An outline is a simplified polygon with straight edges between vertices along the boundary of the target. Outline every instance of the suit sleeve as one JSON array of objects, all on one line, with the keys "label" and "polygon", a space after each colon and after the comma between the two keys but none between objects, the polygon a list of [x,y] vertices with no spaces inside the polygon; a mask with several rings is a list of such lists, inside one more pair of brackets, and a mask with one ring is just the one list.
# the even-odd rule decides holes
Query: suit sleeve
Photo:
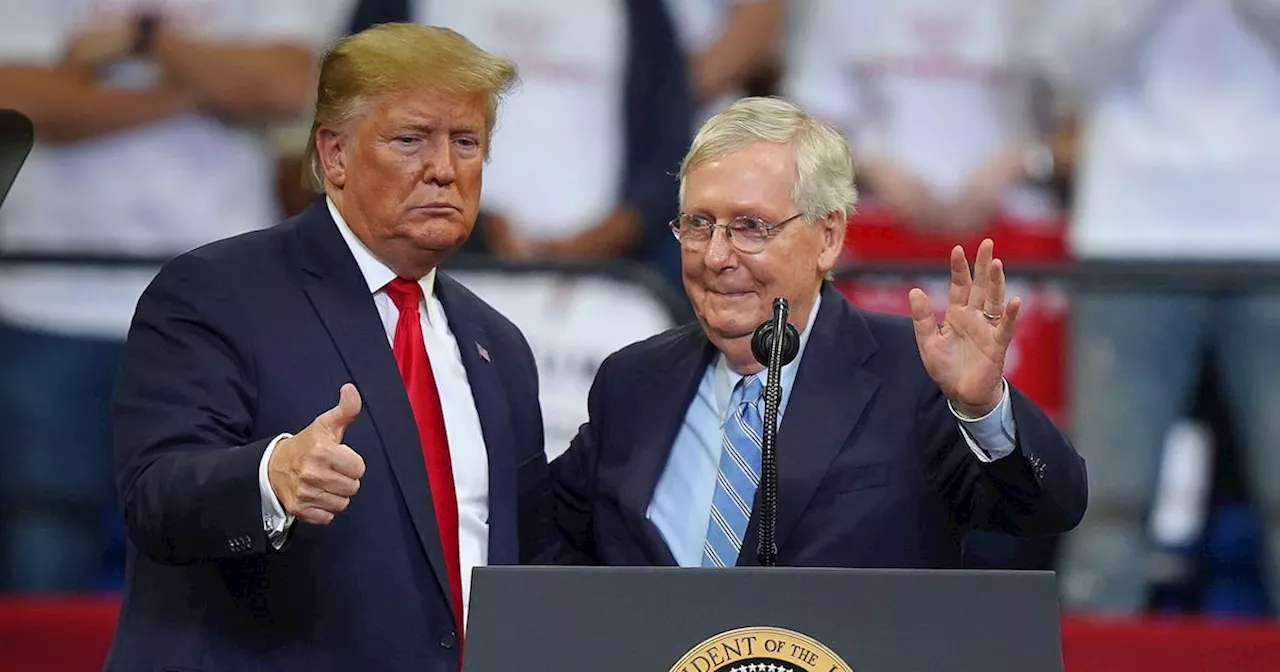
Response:
[{"label": "suit sleeve", "polygon": [[[532,511],[521,513],[520,536],[520,563],[534,565],[557,564],[561,553],[560,542],[555,530],[549,466],[546,459],[545,430],[539,396],[540,383],[535,357],[526,339],[518,329],[511,326],[511,336],[522,354],[525,370],[519,380],[523,388],[520,396],[523,409],[517,420],[517,437],[525,437],[530,445],[520,451],[522,463],[535,468],[537,472],[534,476]],[[525,458],[526,453],[533,457]]]},{"label": "suit sleeve", "polygon": [[255,396],[251,355],[246,352],[246,341],[233,332],[244,323],[236,319],[231,302],[212,288],[217,283],[210,263],[189,255],[176,259],[163,269],[140,299],[124,350],[113,406],[116,481],[128,537],[142,552],[159,562],[185,564],[264,553],[267,549],[258,479],[259,463],[271,437],[250,441]]},{"label": "suit sleeve", "polygon": [[609,362],[607,357],[597,373],[588,396],[588,420],[580,428],[568,449],[551,463],[555,521],[560,543],[559,564],[602,564],[595,541],[592,503],[595,497],[598,454],[603,442],[601,429],[605,420],[601,399]]},{"label": "suit sleeve", "polygon": [[934,385],[922,404],[918,426],[930,453],[929,472],[931,479],[951,508],[957,524],[965,528],[1000,531],[1019,536],[1038,536],[1064,533],[1075,527],[1083,517],[1087,501],[1086,465],[1065,436],[1029,398],[1010,384],[1008,388],[1017,430],[1013,454],[1001,459],[984,463],[977,458],[964,440],[944,397]]}]

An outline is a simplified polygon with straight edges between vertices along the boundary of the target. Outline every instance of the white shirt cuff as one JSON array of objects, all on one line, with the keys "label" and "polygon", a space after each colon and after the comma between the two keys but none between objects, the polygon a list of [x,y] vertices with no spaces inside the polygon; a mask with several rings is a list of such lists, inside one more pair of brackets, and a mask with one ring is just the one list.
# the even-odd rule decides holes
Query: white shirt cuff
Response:
[{"label": "white shirt cuff", "polygon": [[1003,458],[1013,453],[1016,447],[1016,425],[1014,421],[1007,379],[1003,383],[1003,395],[996,407],[980,418],[971,418],[958,412],[949,400],[948,407],[959,422],[962,437],[979,461],[989,463]]},{"label": "white shirt cuff", "polygon": [[283,545],[286,530],[291,527],[295,519],[293,515],[286,513],[275,494],[268,477],[268,463],[278,442],[283,439],[292,437],[292,434],[284,433],[274,438],[267,446],[260,462],[258,478],[259,483],[264,529],[273,547],[278,550]]}]

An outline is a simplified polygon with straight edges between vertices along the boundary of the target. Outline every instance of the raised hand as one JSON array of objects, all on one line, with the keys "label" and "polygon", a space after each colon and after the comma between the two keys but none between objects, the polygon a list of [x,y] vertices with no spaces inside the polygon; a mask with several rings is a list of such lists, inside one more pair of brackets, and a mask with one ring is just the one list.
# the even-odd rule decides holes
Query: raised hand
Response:
[{"label": "raised hand", "polygon": [[268,477],[273,490],[286,512],[305,522],[313,524],[328,524],[349,505],[351,497],[357,493],[366,466],[359,454],[342,442],[345,431],[361,412],[361,397],[353,384],[342,385],[338,404],[320,415],[301,432],[278,443],[268,463]]},{"label": "raised hand", "polygon": [[935,319],[928,296],[921,288],[912,289],[909,296],[919,352],[927,372],[959,412],[974,417],[982,416],[994,409],[1003,395],[1003,368],[1008,348],[1012,340],[1021,300],[1016,297],[1005,304],[1005,279],[1002,262],[993,258],[994,243],[987,238],[979,246],[972,280],[964,251],[959,245],[953,248],[950,259],[951,281],[945,315],[941,324]]}]

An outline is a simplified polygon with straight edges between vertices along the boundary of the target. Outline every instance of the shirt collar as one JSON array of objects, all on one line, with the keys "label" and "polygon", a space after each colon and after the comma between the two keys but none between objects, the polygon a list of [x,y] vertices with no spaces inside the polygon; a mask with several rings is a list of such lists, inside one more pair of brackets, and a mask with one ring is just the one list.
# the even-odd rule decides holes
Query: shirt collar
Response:
[{"label": "shirt collar", "polygon": [[[720,411],[722,421],[726,417],[733,392],[738,383],[744,376],[734,371],[728,364],[727,359],[723,354],[718,354],[714,366],[714,387],[716,406]],[[790,389],[797,375],[800,362],[805,349],[821,303],[821,292],[819,292],[812,306],[804,329],[800,334],[800,339],[796,357],[789,363],[782,367],[780,381],[784,398],[789,395]],[[766,382],[767,372],[763,370],[759,373],[762,383]]]},{"label": "shirt collar", "polygon": [[[332,217],[353,255],[367,284],[370,293],[375,294],[382,290],[387,284],[397,277],[395,272],[386,264],[375,256],[371,250],[353,233],[331,199],[326,197],[327,206]],[[419,280],[425,298],[432,296],[437,270],[433,269]]]}]

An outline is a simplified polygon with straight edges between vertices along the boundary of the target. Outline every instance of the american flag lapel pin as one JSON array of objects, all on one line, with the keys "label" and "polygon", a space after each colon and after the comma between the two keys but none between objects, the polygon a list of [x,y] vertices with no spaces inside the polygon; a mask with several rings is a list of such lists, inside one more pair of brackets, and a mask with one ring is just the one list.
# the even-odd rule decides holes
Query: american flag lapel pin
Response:
[{"label": "american flag lapel pin", "polygon": [[488,351],[478,342],[476,342],[476,348],[478,353],[481,358],[487,362],[491,362],[490,355]]}]

